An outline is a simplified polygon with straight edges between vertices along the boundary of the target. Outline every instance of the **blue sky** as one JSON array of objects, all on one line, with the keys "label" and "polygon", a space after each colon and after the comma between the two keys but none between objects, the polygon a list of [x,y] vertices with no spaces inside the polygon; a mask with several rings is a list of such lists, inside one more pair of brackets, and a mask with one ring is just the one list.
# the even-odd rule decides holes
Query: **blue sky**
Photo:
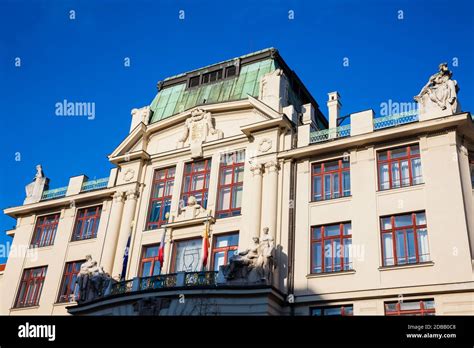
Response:
[{"label": "blue sky", "polygon": [[[52,188],[67,185],[70,176],[85,174],[92,178],[107,177],[110,169],[107,157],[129,132],[131,109],[149,104],[156,93],[156,82],[166,77],[268,47],[276,47],[290,67],[295,70],[326,114],[327,93],[336,89],[341,95],[344,114],[370,108],[379,113],[381,103],[390,101],[410,102],[441,62],[447,61],[460,87],[459,98],[463,110],[471,111],[474,106],[473,1],[424,1],[418,0],[396,1],[363,1],[359,0],[325,1],[270,0],[226,2],[195,0],[82,1],[0,0],[0,103],[1,109],[0,164],[0,208],[21,205],[24,198],[24,186],[33,179],[36,164],[41,163]],[[95,102],[96,118],[55,116],[55,104],[64,100],[75,102]],[[2,233],[16,224],[12,218],[0,214],[0,244],[10,240]],[[21,58],[21,67],[15,67],[16,57]],[[130,68],[123,65],[127,56],[130,60]],[[70,19],[70,10],[75,11],[75,20]],[[179,18],[180,10],[184,10],[184,20]],[[289,11],[294,11],[294,19],[289,19]],[[348,58],[349,66],[343,66],[344,58]]]}]

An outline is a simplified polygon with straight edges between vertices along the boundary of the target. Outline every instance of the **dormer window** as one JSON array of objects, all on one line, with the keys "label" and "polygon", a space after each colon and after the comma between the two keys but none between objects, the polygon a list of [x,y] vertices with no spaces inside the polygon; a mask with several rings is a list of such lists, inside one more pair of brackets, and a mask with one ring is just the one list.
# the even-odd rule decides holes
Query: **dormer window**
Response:
[{"label": "dormer window", "polygon": [[220,69],[207,73],[203,74],[202,79],[202,84],[205,84],[214,82],[218,80],[222,79],[223,73],[222,69]]},{"label": "dormer window", "polygon": [[194,76],[196,77],[191,77],[189,80],[189,88],[195,87],[199,85],[199,82],[200,76]]},{"label": "dormer window", "polygon": [[231,77],[236,75],[237,70],[235,65],[234,65],[227,67],[225,70],[225,78]]}]

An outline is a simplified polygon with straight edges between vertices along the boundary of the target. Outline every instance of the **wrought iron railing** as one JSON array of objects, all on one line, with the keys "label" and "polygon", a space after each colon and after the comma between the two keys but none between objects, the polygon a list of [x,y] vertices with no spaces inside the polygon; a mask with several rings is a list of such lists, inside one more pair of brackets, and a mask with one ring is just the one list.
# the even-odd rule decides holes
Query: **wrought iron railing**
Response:
[{"label": "wrought iron railing", "polygon": [[351,128],[350,123],[349,125],[339,126],[339,127],[322,130],[318,131],[314,131],[310,133],[310,143],[314,143],[323,142],[332,139],[342,138],[345,137],[350,136],[351,130]]},{"label": "wrought iron railing", "polygon": [[132,291],[133,281],[134,280],[125,280],[127,281],[123,281],[112,284],[110,291],[110,295],[115,295],[128,293]]},{"label": "wrought iron railing", "polygon": [[177,283],[176,274],[169,274],[165,275],[160,275],[142,278],[140,278],[139,283],[139,290],[147,290],[156,289],[169,288],[176,287]]},{"label": "wrought iron railing", "polygon": [[107,178],[103,178],[94,180],[89,180],[83,183],[82,185],[81,192],[86,192],[99,189],[106,188],[109,180],[108,176]]},{"label": "wrought iron railing", "polygon": [[374,130],[377,130],[401,125],[411,123],[418,121],[419,117],[418,110],[416,109],[411,111],[410,111],[378,118],[374,118],[373,122],[374,124]]},{"label": "wrought iron railing", "polygon": [[218,272],[212,271],[208,271],[210,272],[194,272],[186,273],[185,276],[185,283],[184,285],[188,287],[195,286],[214,286],[218,283],[216,281]]},{"label": "wrought iron railing", "polygon": [[69,187],[65,186],[67,187],[63,187],[50,190],[43,191],[43,193],[41,199],[42,200],[46,200],[64,197],[66,195],[67,189]]}]

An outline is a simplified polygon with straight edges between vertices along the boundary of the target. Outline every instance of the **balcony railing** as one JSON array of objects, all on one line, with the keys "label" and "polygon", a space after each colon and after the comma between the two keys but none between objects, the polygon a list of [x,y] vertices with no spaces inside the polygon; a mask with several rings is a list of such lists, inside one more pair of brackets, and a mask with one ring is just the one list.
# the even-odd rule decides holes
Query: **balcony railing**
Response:
[{"label": "balcony railing", "polygon": [[110,295],[115,295],[129,293],[132,291],[133,281],[134,280],[126,280],[128,281],[123,281],[115,283],[111,286],[110,293]]},{"label": "balcony railing", "polygon": [[377,130],[401,125],[411,123],[418,121],[419,116],[417,108],[414,110],[402,113],[390,115],[388,116],[376,118],[373,120],[374,126],[374,130]]},{"label": "balcony railing", "polygon": [[43,193],[41,199],[42,200],[46,200],[58,198],[61,198],[65,196],[68,187],[66,186],[67,187],[63,187],[50,190],[43,191]]},{"label": "balcony railing", "polygon": [[100,189],[105,188],[107,187],[109,179],[108,177],[99,179],[93,180],[91,180],[87,181],[82,184],[81,192],[86,192]]},{"label": "balcony railing", "polygon": [[216,286],[217,284],[216,279],[217,281],[217,276],[218,272],[192,272],[190,273],[186,273],[185,278],[185,286],[189,287],[196,286]]},{"label": "balcony railing", "polygon": [[310,133],[310,143],[314,143],[323,142],[328,140],[341,138],[345,137],[350,136],[351,130],[351,128],[350,123],[349,125],[339,126],[339,127],[327,129],[319,131],[314,131]]},{"label": "balcony railing", "polygon": [[165,275],[160,275],[142,278],[139,279],[139,291],[155,289],[169,288],[176,287],[177,283],[177,279],[176,274],[169,274]]}]

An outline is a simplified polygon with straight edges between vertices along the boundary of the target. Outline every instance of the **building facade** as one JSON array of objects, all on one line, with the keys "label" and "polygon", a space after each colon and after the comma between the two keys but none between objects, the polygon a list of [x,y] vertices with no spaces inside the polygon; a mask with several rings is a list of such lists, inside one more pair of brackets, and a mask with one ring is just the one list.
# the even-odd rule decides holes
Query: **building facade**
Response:
[{"label": "building facade", "polygon": [[[17,220],[16,228],[5,233],[13,237],[12,251],[3,274],[0,268],[0,314],[152,315],[402,315],[406,314],[441,315],[474,315],[473,261],[474,257],[474,126],[471,115],[459,109],[456,83],[444,65],[416,97],[420,109],[378,118],[371,109],[340,117],[341,100],[337,92],[328,93],[328,120],[315,100],[275,49],[268,49],[168,78],[158,84],[159,92],[150,105],[133,111],[129,134],[108,157],[115,166],[107,179],[90,180],[85,176],[70,177],[69,186],[53,190],[39,165],[34,181],[28,185],[24,204],[3,211]],[[79,300],[77,279],[89,268],[93,274],[108,274],[112,277],[90,298]],[[250,271],[263,267],[269,275],[252,282],[246,275],[241,282],[222,276],[225,270],[241,267],[240,256]],[[259,248],[265,240],[272,252],[264,258]],[[248,257],[255,250],[255,262]]]}]

